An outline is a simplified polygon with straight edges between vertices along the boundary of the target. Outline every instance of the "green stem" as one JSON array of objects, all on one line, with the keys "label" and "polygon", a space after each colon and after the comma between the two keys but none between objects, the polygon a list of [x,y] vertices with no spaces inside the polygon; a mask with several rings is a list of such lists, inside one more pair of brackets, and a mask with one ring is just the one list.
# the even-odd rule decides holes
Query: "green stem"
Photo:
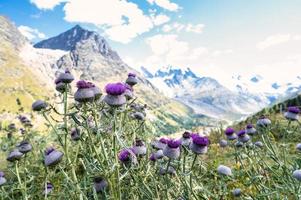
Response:
[{"label": "green stem", "polygon": [[19,172],[18,166],[19,162],[20,161],[16,161],[15,168],[18,181],[19,184],[21,188],[22,195],[25,200],[29,200],[28,199],[26,191],[26,185],[23,186]]}]

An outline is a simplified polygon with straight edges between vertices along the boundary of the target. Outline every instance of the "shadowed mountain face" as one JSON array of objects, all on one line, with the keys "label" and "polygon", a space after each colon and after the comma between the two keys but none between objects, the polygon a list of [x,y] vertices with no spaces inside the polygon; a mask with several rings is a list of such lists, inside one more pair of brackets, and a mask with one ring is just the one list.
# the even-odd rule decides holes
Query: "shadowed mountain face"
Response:
[{"label": "shadowed mountain face", "polygon": [[56,36],[42,41],[34,45],[35,48],[53,49],[57,49],[67,51],[73,51],[75,50],[79,47],[77,46],[81,46],[85,43],[90,43],[84,47],[89,46],[93,52],[99,53],[105,57],[106,57],[117,60],[120,59],[117,53],[111,49],[109,45],[104,38],[97,33],[93,31],[89,31],[84,29],[78,25],[76,25],[76,26],[67,31]]}]

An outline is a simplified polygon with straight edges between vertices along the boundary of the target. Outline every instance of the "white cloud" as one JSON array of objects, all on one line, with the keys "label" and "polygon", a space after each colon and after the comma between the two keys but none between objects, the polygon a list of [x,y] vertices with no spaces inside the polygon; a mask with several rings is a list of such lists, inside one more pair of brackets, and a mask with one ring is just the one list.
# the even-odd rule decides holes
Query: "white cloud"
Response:
[{"label": "white cloud", "polygon": [[205,26],[204,24],[198,24],[194,25],[192,24],[188,24],[185,29],[187,33],[188,32],[201,33],[202,33]]},{"label": "white cloud", "polygon": [[273,46],[285,43],[293,40],[298,41],[296,40],[301,40],[301,36],[297,35],[285,34],[277,34],[269,36],[266,39],[258,43],[257,43],[256,47],[261,50],[263,50],[272,46]]},{"label": "white cloud", "polygon": [[168,32],[174,31],[177,32],[183,31],[188,32],[198,33],[198,34],[202,33],[205,26],[204,24],[196,24],[194,25],[190,23],[186,25],[176,22],[175,23],[169,24],[167,24],[162,27],[162,31],[167,33]]},{"label": "white cloud", "polygon": [[187,42],[179,39],[178,35],[174,34],[160,34],[153,36],[146,39],[146,42],[150,48],[153,53],[149,56],[142,62],[144,66],[160,67],[169,65],[180,66],[184,66],[182,67],[188,66],[200,59],[200,56],[205,56],[208,52],[207,48],[203,47],[193,47]]},{"label": "white cloud", "polygon": [[22,25],[18,27],[18,29],[21,33],[23,35],[30,40],[36,39],[37,38],[42,39],[46,38],[45,34],[41,32],[37,29],[32,28],[27,26]]},{"label": "white cloud", "polygon": [[56,6],[63,2],[69,1],[67,0],[30,0],[30,2],[36,5],[39,9],[43,9],[47,10],[48,9],[52,9]]},{"label": "white cloud", "polygon": [[147,0],[149,3],[153,5],[153,4],[157,4],[156,5],[170,11],[178,11],[180,9],[179,5],[168,0]]},{"label": "white cloud", "polygon": [[170,21],[170,18],[167,16],[162,14],[158,14],[160,15],[154,16],[152,17],[154,25],[158,26],[166,23]]}]

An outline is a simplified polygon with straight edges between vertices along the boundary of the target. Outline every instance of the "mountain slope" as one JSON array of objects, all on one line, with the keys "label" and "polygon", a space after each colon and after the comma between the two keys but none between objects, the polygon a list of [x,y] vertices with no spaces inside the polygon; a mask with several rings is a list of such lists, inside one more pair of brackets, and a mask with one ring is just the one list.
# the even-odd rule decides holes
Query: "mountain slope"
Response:
[{"label": "mountain slope", "polygon": [[[17,29],[7,18],[0,16],[0,66],[1,64],[0,72],[0,94],[1,98],[0,109],[1,113],[8,111],[14,112],[18,112],[21,106],[26,110],[29,110],[34,99],[47,96],[47,90],[42,86],[46,83],[41,79],[37,78],[36,74],[27,66],[24,64],[23,60],[19,57],[20,49],[28,42],[20,33]],[[18,103],[22,105],[17,104],[17,98],[18,99]]]}]

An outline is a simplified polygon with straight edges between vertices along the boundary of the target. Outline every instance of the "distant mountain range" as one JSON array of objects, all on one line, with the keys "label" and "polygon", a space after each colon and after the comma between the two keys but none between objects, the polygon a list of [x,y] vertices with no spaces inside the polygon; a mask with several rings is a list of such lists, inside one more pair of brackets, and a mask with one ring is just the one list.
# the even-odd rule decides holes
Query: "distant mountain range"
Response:
[{"label": "distant mountain range", "polygon": [[[263,77],[256,75],[248,79],[241,76],[233,76],[230,83],[226,86],[219,83],[218,80],[208,77],[202,77],[197,75],[189,68],[180,68],[169,66],[158,70],[154,73],[152,73],[144,67],[141,67],[141,70],[147,78],[165,94],[170,97],[175,99],[185,104],[193,109],[197,113],[203,114],[214,118],[232,120],[236,120],[256,112],[279,101],[292,97],[301,92],[301,81],[298,77],[291,83],[283,85],[276,83],[271,83],[268,87]],[[263,81],[264,87],[261,85]]]}]

